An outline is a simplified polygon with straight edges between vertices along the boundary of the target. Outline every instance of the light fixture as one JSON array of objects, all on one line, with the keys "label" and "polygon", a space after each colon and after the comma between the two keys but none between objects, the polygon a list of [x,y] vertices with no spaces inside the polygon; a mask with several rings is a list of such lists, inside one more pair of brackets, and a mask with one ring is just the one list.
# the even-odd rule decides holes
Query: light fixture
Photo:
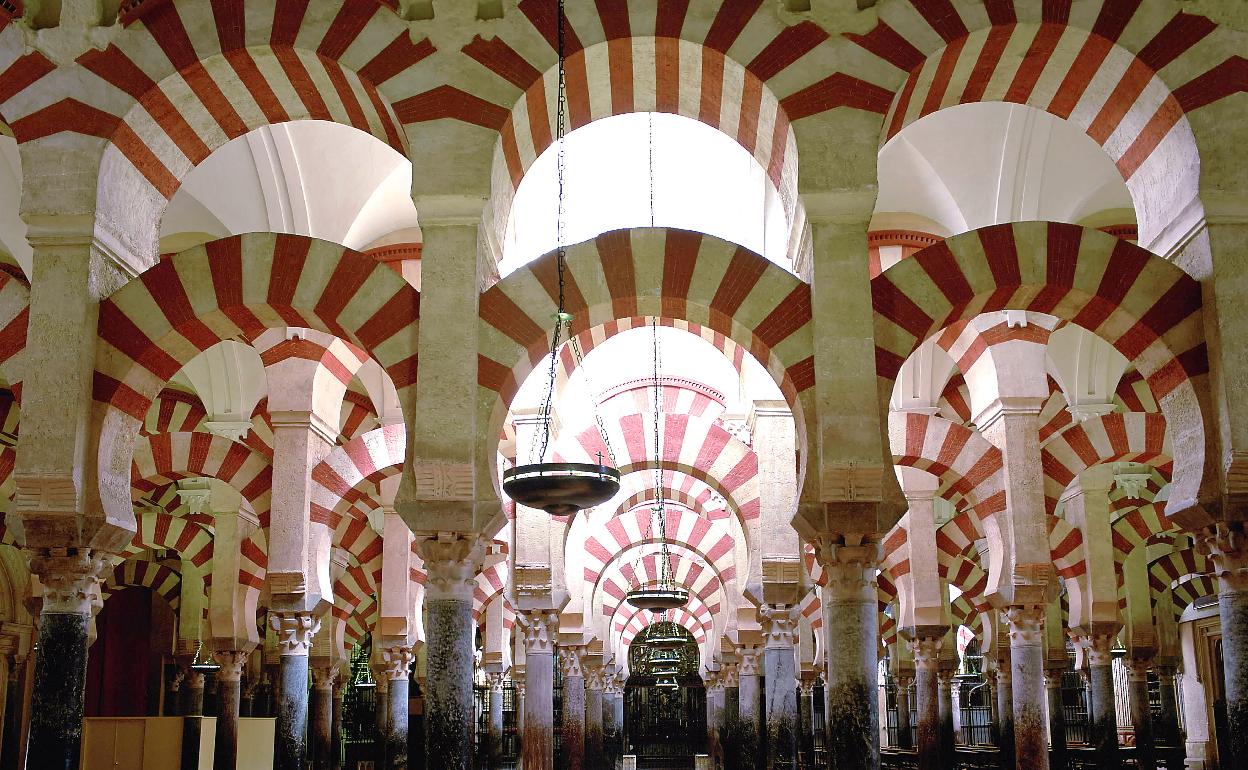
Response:
[{"label": "light fixture", "polygon": [[689,595],[687,589],[677,586],[672,568],[665,527],[666,523],[665,496],[662,485],[663,477],[663,458],[661,442],[662,396],[660,373],[661,355],[658,331],[658,317],[652,319],[653,356],[653,402],[655,472],[654,491],[656,503],[652,510],[652,525],[657,524],[660,545],[659,572],[657,584],[650,587],[640,585],[627,593],[625,598],[628,603],[637,608],[654,611],[664,611],[681,607],[688,603]]},{"label": "light fixture", "polygon": [[195,654],[189,667],[192,671],[203,674],[214,673],[220,669],[220,665],[210,658],[201,657],[203,653],[203,645],[202,640],[199,640]]},{"label": "light fixture", "polygon": [[[551,344],[547,387],[540,414],[541,429],[539,442],[535,442],[536,461],[506,470],[502,478],[503,490],[516,502],[559,516],[570,516],[583,509],[592,507],[611,499],[619,490],[620,472],[610,465],[587,463],[543,462],[549,442],[551,425],[551,413],[561,335],[566,331],[570,341],[572,315],[566,311],[565,290],[566,252],[564,242],[564,179],[566,104],[565,39],[566,19],[564,1],[558,2],[557,25],[558,76],[557,83],[556,128],[558,198],[556,225],[556,260],[558,280],[558,303]],[[599,429],[609,456],[610,448],[603,426],[599,420]]]},{"label": "light fixture", "polygon": [[688,640],[678,624],[668,619],[665,611],[659,621],[651,627],[647,636],[646,643],[649,647],[658,650],[676,650],[685,644]]}]

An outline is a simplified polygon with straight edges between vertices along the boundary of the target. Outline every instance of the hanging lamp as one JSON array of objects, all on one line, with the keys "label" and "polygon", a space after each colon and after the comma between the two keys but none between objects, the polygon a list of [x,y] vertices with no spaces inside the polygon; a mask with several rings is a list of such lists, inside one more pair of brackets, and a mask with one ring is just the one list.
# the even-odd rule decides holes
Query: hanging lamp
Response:
[{"label": "hanging lamp", "polygon": [[[565,15],[564,0],[559,0],[557,16],[557,45],[558,63],[556,123],[558,201],[556,222],[558,293],[558,303],[551,345],[547,388],[540,413],[541,431],[540,442],[535,443],[535,461],[506,470],[503,475],[502,486],[507,495],[518,503],[545,511],[551,515],[570,516],[583,509],[594,507],[612,498],[619,491],[620,473],[614,466],[597,463],[560,463],[543,461],[549,444],[551,424],[551,411],[561,334],[566,330],[570,341],[572,315],[565,311],[565,282],[566,254],[563,235],[564,215],[564,151],[566,100],[565,48]],[[604,427],[599,419],[599,426],[608,454],[611,454]]]},{"label": "hanging lamp", "polygon": [[203,646],[202,639],[198,641],[197,648],[189,668],[193,671],[203,674],[215,673],[222,667],[217,663],[210,657],[202,657],[203,653]]},{"label": "hanging lamp", "polygon": [[640,586],[626,593],[626,601],[634,607],[654,611],[663,611],[683,607],[689,600],[688,590],[677,585],[673,573],[665,528],[665,497],[662,486],[663,474],[663,465],[661,441],[662,396],[660,373],[661,355],[658,332],[658,318],[652,318],[653,353],[653,376],[654,399],[653,411],[654,433],[655,475],[654,489],[656,504],[652,509],[652,523],[657,525],[660,548],[659,571],[657,585],[650,587]]},{"label": "hanging lamp", "polygon": [[659,621],[652,627],[647,639],[647,645],[655,650],[668,651],[675,650],[684,645],[687,639],[680,626],[669,618],[665,610],[661,615]]}]

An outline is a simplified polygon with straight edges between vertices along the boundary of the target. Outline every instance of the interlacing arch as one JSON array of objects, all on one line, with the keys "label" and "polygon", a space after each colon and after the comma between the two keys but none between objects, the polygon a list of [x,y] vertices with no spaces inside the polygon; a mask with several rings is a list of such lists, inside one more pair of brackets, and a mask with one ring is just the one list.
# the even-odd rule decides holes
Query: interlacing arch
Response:
[{"label": "interlacing arch", "polygon": [[268,328],[292,326],[312,328],[340,337],[375,357],[392,380],[404,405],[414,402],[418,337],[419,294],[403,279],[374,260],[338,245],[300,236],[259,233],[221,239],[170,257],[133,280],[101,302],[93,396],[107,407],[99,432],[101,493],[105,510],[118,521],[130,520],[129,501],[116,500],[107,477],[120,475],[128,479],[137,429],[153,399],[176,372],[202,351],[226,339],[253,339]]},{"label": "interlacing arch", "polygon": [[1027,222],[989,227],[959,235],[921,251],[885,271],[872,282],[878,375],[891,384],[904,361],[924,340],[955,321],[991,311],[1013,309],[1045,313],[1079,325],[1111,343],[1145,377],[1166,418],[1176,459],[1169,511],[1193,511],[1206,479],[1206,432],[1197,391],[1206,387],[1207,363],[1201,318],[1201,290],[1199,284],[1173,265],[1132,244],[1098,231],[1059,223]]},{"label": "interlacing arch", "polygon": [[1065,489],[1081,472],[1095,465],[1113,462],[1132,462],[1154,466],[1165,475],[1169,475],[1172,463],[1165,418],[1159,414],[1131,413],[1111,413],[1076,423],[1052,437],[1041,446],[1041,457],[1045,472],[1045,488],[1046,508],[1052,513]]},{"label": "interlacing arch", "polygon": [[[722,240],[687,231],[661,228],[637,228],[609,232],[567,249],[567,310],[574,315],[573,334],[619,319],[654,316],[685,320],[718,331],[743,346],[770,372],[794,412],[799,444],[804,444],[808,429],[804,421],[811,408],[802,404],[813,384],[810,287],[756,253]],[[478,384],[483,390],[481,423],[490,425],[487,435],[498,437],[511,402],[521,384],[549,353],[549,319],[556,308],[557,284],[553,252],[513,272],[480,296]]]},{"label": "interlacing arch", "polygon": [[181,573],[171,567],[147,560],[131,558],[116,566],[101,586],[101,597],[105,602],[111,595],[129,587],[139,587],[148,588],[165,600],[175,614],[179,611],[181,595]]}]

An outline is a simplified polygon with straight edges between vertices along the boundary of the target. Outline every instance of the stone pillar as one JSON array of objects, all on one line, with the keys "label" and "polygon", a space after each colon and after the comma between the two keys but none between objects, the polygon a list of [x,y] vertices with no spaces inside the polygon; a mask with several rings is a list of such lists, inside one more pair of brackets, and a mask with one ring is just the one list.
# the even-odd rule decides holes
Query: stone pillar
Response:
[{"label": "stone pillar", "polygon": [[249,657],[249,651],[235,650],[215,651],[212,656],[220,667],[217,672],[217,679],[219,686],[219,696],[214,749],[213,770],[236,770],[238,754],[238,721],[240,713],[241,687],[241,679]]},{"label": "stone pillar", "polygon": [[1013,717],[1011,727],[1014,732],[1014,754],[1020,770],[1047,770],[1049,766],[1048,743],[1046,739],[1045,708],[1047,695],[1044,686],[1044,664],[1045,658],[1044,633],[1045,607],[1041,605],[1012,606],[1006,613],[1009,629],[1011,672],[1009,686],[1012,691]]},{"label": "stone pillar", "polygon": [[1012,672],[1008,663],[998,670],[994,692],[996,699],[996,712],[998,716],[997,735],[1000,752],[1001,766],[1004,770],[1009,770],[1015,767],[1015,714],[1013,704]]},{"label": "stone pillar", "polygon": [[180,767],[184,770],[191,770],[198,768],[199,758],[198,753],[201,740],[205,681],[204,673],[190,669],[194,656],[184,657],[181,664],[185,670],[182,691],[181,711],[183,716]]},{"label": "stone pillar", "polygon": [[914,682],[914,678],[906,672],[897,674],[894,678],[894,698],[896,706],[897,716],[896,738],[894,748],[909,750],[914,748],[911,740],[912,724],[910,714],[910,687]]},{"label": "stone pillar", "polygon": [[553,770],[554,764],[553,747],[553,697],[555,640],[558,630],[558,613],[548,610],[535,610],[522,613],[525,635],[526,691],[523,735],[522,740],[524,770]]},{"label": "stone pillar", "polygon": [[348,667],[335,678],[332,694],[331,729],[331,759],[330,766],[331,770],[341,770],[342,764],[342,721],[345,684],[344,680],[349,679],[350,671]]},{"label": "stone pillar", "polygon": [[308,613],[298,612],[270,614],[270,626],[277,634],[280,657],[280,685],[278,691],[275,733],[275,770],[305,770],[308,697],[309,657],[313,639],[319,628],[320,620]]},{"label": "stone pillar", "polygon": [[1203,547],[1208,550],[1213,569],[1218,579],[1226,705],[1228,725],[1228,753],[1219,759],[1228,767],[1248,767],[1248,543],[1242,522],[1217,524],[1202,542]]},{"label": "stone pillar", "polygon": [[721,664],[720,677],[725,690],[724,713],[724,723],[739,720],[739,691],[738,664],[734,662]]},{"label": "stone pillar", "polygon": [[489,718],[487,738],[487,765],[490,770],[502,770],[502,760],[504,717],[504,687],[506,680],[506,673],[499,671],[487,672],[487,681],[489,689]]},{"label": "stone pillar", "polygon": [[559,665],[563,676],[561,738],[561,768],[568,770],[583,770],[585,754],[585,680],[582,665],[585,649],[582,645],[559,648]]},{"label": "stone pillar", "polygon": [[25,689],[24,685],[25,661],[18,659],[9,669],[6,691],[2,743],[0,743],[0,770],[19,770],[23,763],[20,755],[21,735],[25,721],[23,710]]},{"label": "stone pillar", "polygon": [[760,610],[765,643],[764,650],[764,671],[766,715],[766,767],[770,770],[791,767],[797,758],[797,735],[800,730],[797,696],[797,683],[795,651],[798,631],[798,607],[765,605]]},{"label": "stone pillar", "polygon": [[[385,770],[408,770],[408,743],[410,666],[413,659],[412,648],[404,646],[393,646],[382,649],[382,659],[385,665],[385,677],[387,681],[387,718],[382,739],[385,749]],[[460,729],[471,743],[474,723],[470,720],[475,711],[471,709],[467,712],[470,721],[461,722]],[[470,770],[471,764],[463,765],[462,770]],[[433,679],[433,671],[431,666],[429,679]],[[429,703],[428,693],[425,704]]]},{"label": "stone pillar", "polygon": [[[480,567],[483,554],[481,541],[477,536],[445,532],[419,540],[419,554],[424,560],[427,573],[425,604],[426,616],[427,686],[425,690],[425,735],[426,767],[450,770],[471,770],[473,753],[473,731],[465,726],[472,726],[475,710],[473,688],[474,648],[473,640],[472,603],[475,578]],[[406,741],[406,675],[402,682],[404,715],[403,736]]]},{"label": "stone pillar", "polygon": [[310,709],[311,715],[311,742],[310,751],[313,770],[331,770],[334,757],[333,750],[333,692],[337,674],[337,666],[322,659],[317,661],[317,665],[312,666],[313,695]]},{"label": "stone pillar", "polygon": [[239,716],[248,718],[258,716],[255,712],[255,697],[258,684],[256,677],[244,675],[240,687]]},{"label": "stone pillar", "polygon": [[759,710],[760,692],[760,665],[763,652],[757,645],[737,648],[739,660],[737,672],[738,676],[738,715],[744,731],[743,750],[753,752],[755,756],[762,756],[761,736],[760,729],[761,715]]},{"label": "stone pillar", "polygon": [[622,695],[614,670],[604,674],[604,688],[603,723],[605,768],[614,768],[621,760],[623,751],[622,736],[622,723],[617,712],[617,703],[622,703]]},{"label": "stone pillar", "polygon": [[1159,679],[1160,714],[1155,723],[1154,728],[1156,743],[1171,748],[1183,745],[1177,707],[1178,697],[1176,681],[1177,671],[1175,666],[1155,666],[1155,672]]},{"label": "stone pillar", "polygon": [[1151,661],[1132,657],[1127,663],[1130,675],[1129,688],[1130,717],[1135,737],[1137,767],[1141,770],[1156,770],[1155,742],[1153,724],[1148,695],[1148,673]]},{"label": "stone pillar", "polygon": [[953,767],[956,755],[956,745],[954,725],[954,717],[953,688],[955,680],[954,676],[955,672],[953,668],[943,668],[938,671],[937,677],[938,687],[938,714],[939,752],[941,759],[941,767],[948,768]]},{"label": "stone pillar", "polygon": [[1066,770],[1068,762],[1067,742],[1062,687],[1064,669],[1052,668],[1045,668],[1045,682],[1047,698],[1051,761],[1049,770]]},{"label": "stone pillar", "polygon": [[1119,767],[1117,727],[1111,648],[1114,640],[1113,633],[1094,633],[1077,636],[1077,641],[1084,649],[1088,664],[1090,701],[1089,720],[1090,743],[1094,750],[1098,767],[1109,768]]},{"label": "stone pillar", "polygon": [[585,666],[585,766],[591,770],[603,767],[605,762],[603,720],[604,698],[604,672],[600,663],[592,666]]},{"label": "stone pillar", "polygon": [[918,767],[922,770],[937,770],[941,765],[941,736],[940,732],[939,683],[940,652],[943,644],[944,629],[937,634],[919,636],[907,642],[914,659],[916,672],[917,726],[916,748],[918,753]]},{"label": "stone pillar", "polygon": [[717,672],[709,671],[705,675],[706,695],[707,752],[711,760],[712,766],[716,768],[722,768],[723,764],[722,748],[720,742],[720,735],[723,725],[725,692],[722,679]]},{"label": "stone pillar", "polygon": [[628,737],[625,729],[624,710],[624,701],[625,679],[622,675],[617,673],[615,690],[612,700],[612,708],[614,712],[615,723],[619,725],[620,743],[622,747],[627,745]]},{"label": "stone pillar", "polygon": [[807,764],[813,763],[815,743],[814,694],[816,683],[816,675],[812,672],[803,672],[799,685],[800,696],[799,701],[799,754]]},{"label": "stone pillar", "polygon": [[85,550],[71,555],[35,555],[30,558],[31,571],[40,577],[44,592],[39,621],[39,632],[27,759],[30,770],[65,770],[78,767],[81,739],[88,643],[88,626],[91,616],[91,597],[105,564],[103,557]]},{"label": "stone pillar", "polygon": [[386,748],[385,738],[389,730],[389,682],[386,676],[384,663],[371,663],[370,667],[376,687],[374,692],[375,702],[375,742],[374,759],[376,767],[384,767]]},{"label": "stone pillar", "polygon": [[865,770],[879,767],[878,644],[878,617],[876,578],[879,555],[878,544],[863,539],[821,538],[818,553],[828,579],[824,591],[826,632],[836,643],[829,644],[826,666],[826,748],[836,770]]}]

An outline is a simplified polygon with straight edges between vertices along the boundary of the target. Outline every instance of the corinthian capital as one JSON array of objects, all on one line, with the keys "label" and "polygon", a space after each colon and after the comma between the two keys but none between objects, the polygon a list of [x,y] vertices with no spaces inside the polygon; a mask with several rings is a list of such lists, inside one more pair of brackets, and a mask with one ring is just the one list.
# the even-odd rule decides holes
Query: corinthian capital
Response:
[{"label": "corinthian capital", "polygon": [[914,659],[916,669],[923,670],[938,670],[940,662],[940,653],[943,646],[943,636],[925,636],[907,640],[906,644]]},{"label": "corinthian capital", "polygon": [[1015,606],[1008,608],[1005,614],[1005,618],[1009,626],[1010,645],[1015,646],[1043,646],[1044,640],[1045,607],[1038,606]]},{"label": "corinthian capital", "polygon": [[249,652],[240,650],[220,650],[212,652],[212,657],[220,667],[216,674],[219,681],[234,682],[240,682],[249,657]]},{"label": "corinthian capital", "polygon": [[1207,530],[1206,535],[1197,542],[1201,549],[1206,552],[1213,568],[1214,575],[1218,578],[1220,592],[1248,592],[1248,535],[1245,531],[1243,522],[1221,522]]},{"label": "corinthian capital", "polygon": [[875,602],[876,580],[880,557],[879,543],[868,537],[849,538],[837,535],[821,536],[816,544],[816,554],[827,578],[825,592],[827,602]]},{"label": "corinthian capital", "polygon": [[426,587],[428,599],[456,599],[471,602],[476,576],[480,569],[485,551],[484,543],[479,536],[471,533],[439,532],[426,534],[417,540],[417,553],[423,560],[427,574]]},{"label": "corinthian capital", "polygon": [[545,609],[522,612],[518,616],[522,622],[524,629],[526,654],[553,654],[558,630],[558,613]]},{"label": "corinthian capital", "polygon": [[279,612],[270,614],[270,626],[276,632],[280,656],[309,656],[315,634],[320,630],[320,619],[305,612]]},{"label": "corinthian capital", "polygon": [[411,664],[414,657],[413,651],[410,647],[402,646],[385,647],[381,651],[381,659],[384,666],[384,676],[389,681],[401,681],[408,678]]},{"label": "corinthian capital", "polygon": [[90,549],[41,549],[30,554],[30,570],[39,577],[43,588],[43,599],[42,614],[91,614],[91,603],[102,575],[108,566],[107,555]]},{"label": "corinthian capital", "polygon": [[561,672],[564,677],[583,677],[584,673],[582,664],[585,651],[584,646],[570,646],[559,648],[559,664]]},{"label": "corinthian capital", "polygon": [[797,606],[763,604],[758,610],[765,641],[765,647],[772,649],[791,649],[797,641],[798,621],[798,610]]}]

